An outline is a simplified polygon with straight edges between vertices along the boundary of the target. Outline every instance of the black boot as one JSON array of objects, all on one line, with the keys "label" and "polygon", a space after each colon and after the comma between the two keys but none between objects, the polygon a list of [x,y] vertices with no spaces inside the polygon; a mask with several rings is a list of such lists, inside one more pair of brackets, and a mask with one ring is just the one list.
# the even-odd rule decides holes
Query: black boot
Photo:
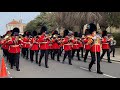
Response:
[{"label": "black boot", "polygon": [[56,60],[59,62],[60,62],[60,60]]},{"label": "black boot", "polygon": [[11,69],[13,69],[13,66],[11,66]]},{"label": "black boot", "polygon": [[101,63],[97,62],[97,73],[99,74],[103,74],[103,72],[101,72],[100,68],[100,64]]},{"label": "black boot", "polygon": [[110,61],[108,61],[108,63],[113,63]]},{"label": "black boot", "polygon": [[86,62],[86,60],[83,61]]},{"label": "black boot", "polygon": [[103,72],[99,71],[96,72],[99,74],[103,74]]},{"label": "black boot", "polygon": [[20,69],[18,68],[15,70],[20,71]]},{"label": "black boot", "polygon": [[78,61],[81,61],[81,59],[78,59]]},{"label": "black boot", "polygon": [[36,59],[36,64],[38,64],[38,61]]},{"label": "black boot", "polygon": [[49,68],[48,65],[45,65],[46,68]]},{"label": "black boot", "polygon": [[108,63],[112,63],[110,59],[110,57],[108,57]]},{"label": "black boot", "polygon": [[41,60],[39,60],[39,66],[41,66]]},{"label": "black boot", "polygon": [[91,69],[92,65],[90,62],[89,67],[90,68],[88,68],[91,73]]},{"label": "black boot", "polygon": [[69,65],[72,65],[71,60],[70,58],[69,61]]}]

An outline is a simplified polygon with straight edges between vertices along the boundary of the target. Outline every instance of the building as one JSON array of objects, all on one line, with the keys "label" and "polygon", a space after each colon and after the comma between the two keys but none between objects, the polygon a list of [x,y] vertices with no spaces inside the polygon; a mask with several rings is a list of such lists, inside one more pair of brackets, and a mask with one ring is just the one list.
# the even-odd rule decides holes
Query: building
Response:
[{"label": "building", "polygon": [[21,34],[23,34],[25,32],[23,31],[26,25],[27,24],[22,23],[22,20],[20,20],[18,21],[13,19],[12,21],[7,24],[6,25],[6,31],[13,30],[13,28],[17,27],[18,29],[19,27],[20,33]]}]

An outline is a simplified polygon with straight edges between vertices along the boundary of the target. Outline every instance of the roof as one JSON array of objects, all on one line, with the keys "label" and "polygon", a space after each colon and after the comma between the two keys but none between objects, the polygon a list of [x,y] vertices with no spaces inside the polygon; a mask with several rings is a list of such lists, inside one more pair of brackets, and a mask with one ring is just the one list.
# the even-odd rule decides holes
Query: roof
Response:
[{"label": "roof", "polygon": [[13,19],[14,20],[8,23],[9,24],[21,24],[21,23]]}]

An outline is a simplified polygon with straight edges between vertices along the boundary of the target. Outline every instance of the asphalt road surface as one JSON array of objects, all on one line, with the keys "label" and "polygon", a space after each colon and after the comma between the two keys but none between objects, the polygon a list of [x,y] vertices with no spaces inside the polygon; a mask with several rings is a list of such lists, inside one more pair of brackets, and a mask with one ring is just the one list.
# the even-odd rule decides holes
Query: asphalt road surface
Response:
[{"label": "asphalt road surface", "polygon": [[[63,55],[60,57],[61,62],[59,62],[56,60],[52,60],[49,58],[48,64],[49,68],[45,68],[44,59],[43,57],[42,61],[41,66],[37,66],[39,65],[35,63],[35,60],[32,64],[30,61],[31,60],[22,59],[24,58],[20,57],[20,71],[16,71],[16,70],[15,66],[14,69],[10,69],[10,66],[6,61],[7,71],[10,78],[120,78],[120,63],[118,62],[108,63],[103,61],[102,63],[101,61],[101,71],[105,73],[102,75],[96,73],[96,64],[94,64],[92,68],[92,72],[90,72],[88,71],[88,67],[90,60],[90,58],[88,58],[86,63],[84,62],[83,61],[83,57],[82,59],[81,57],[82,61],[78,61],[76,56],[75,58],[74,56],[74,60],[73,58],[72,63],[74,65],[69,65],[68,63],[68,59],[67,57],[64,64],[62,63]],[[2,55],[2,53],[0,53],[1,57]],[[0,62],[1,64],[1,60]]]}]

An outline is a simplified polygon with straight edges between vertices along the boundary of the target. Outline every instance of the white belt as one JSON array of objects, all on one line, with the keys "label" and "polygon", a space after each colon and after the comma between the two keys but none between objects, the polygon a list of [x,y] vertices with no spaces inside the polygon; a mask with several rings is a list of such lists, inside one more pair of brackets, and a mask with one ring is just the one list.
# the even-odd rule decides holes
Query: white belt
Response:
[{"label": "white belt", "polygon": [[70,44],[63,44],[66,45],[72,45]]},{"label": "white belt", "polygon": [[9,45],[12,47],[18,47],[20,45]]},{"label": "white belt", "polygon": [[72,44],[75,45],[80,45],[78,44]]},{"label": "white belt", "polygon": [[101,43],[104,44],[109,44],[107,43]]}]

